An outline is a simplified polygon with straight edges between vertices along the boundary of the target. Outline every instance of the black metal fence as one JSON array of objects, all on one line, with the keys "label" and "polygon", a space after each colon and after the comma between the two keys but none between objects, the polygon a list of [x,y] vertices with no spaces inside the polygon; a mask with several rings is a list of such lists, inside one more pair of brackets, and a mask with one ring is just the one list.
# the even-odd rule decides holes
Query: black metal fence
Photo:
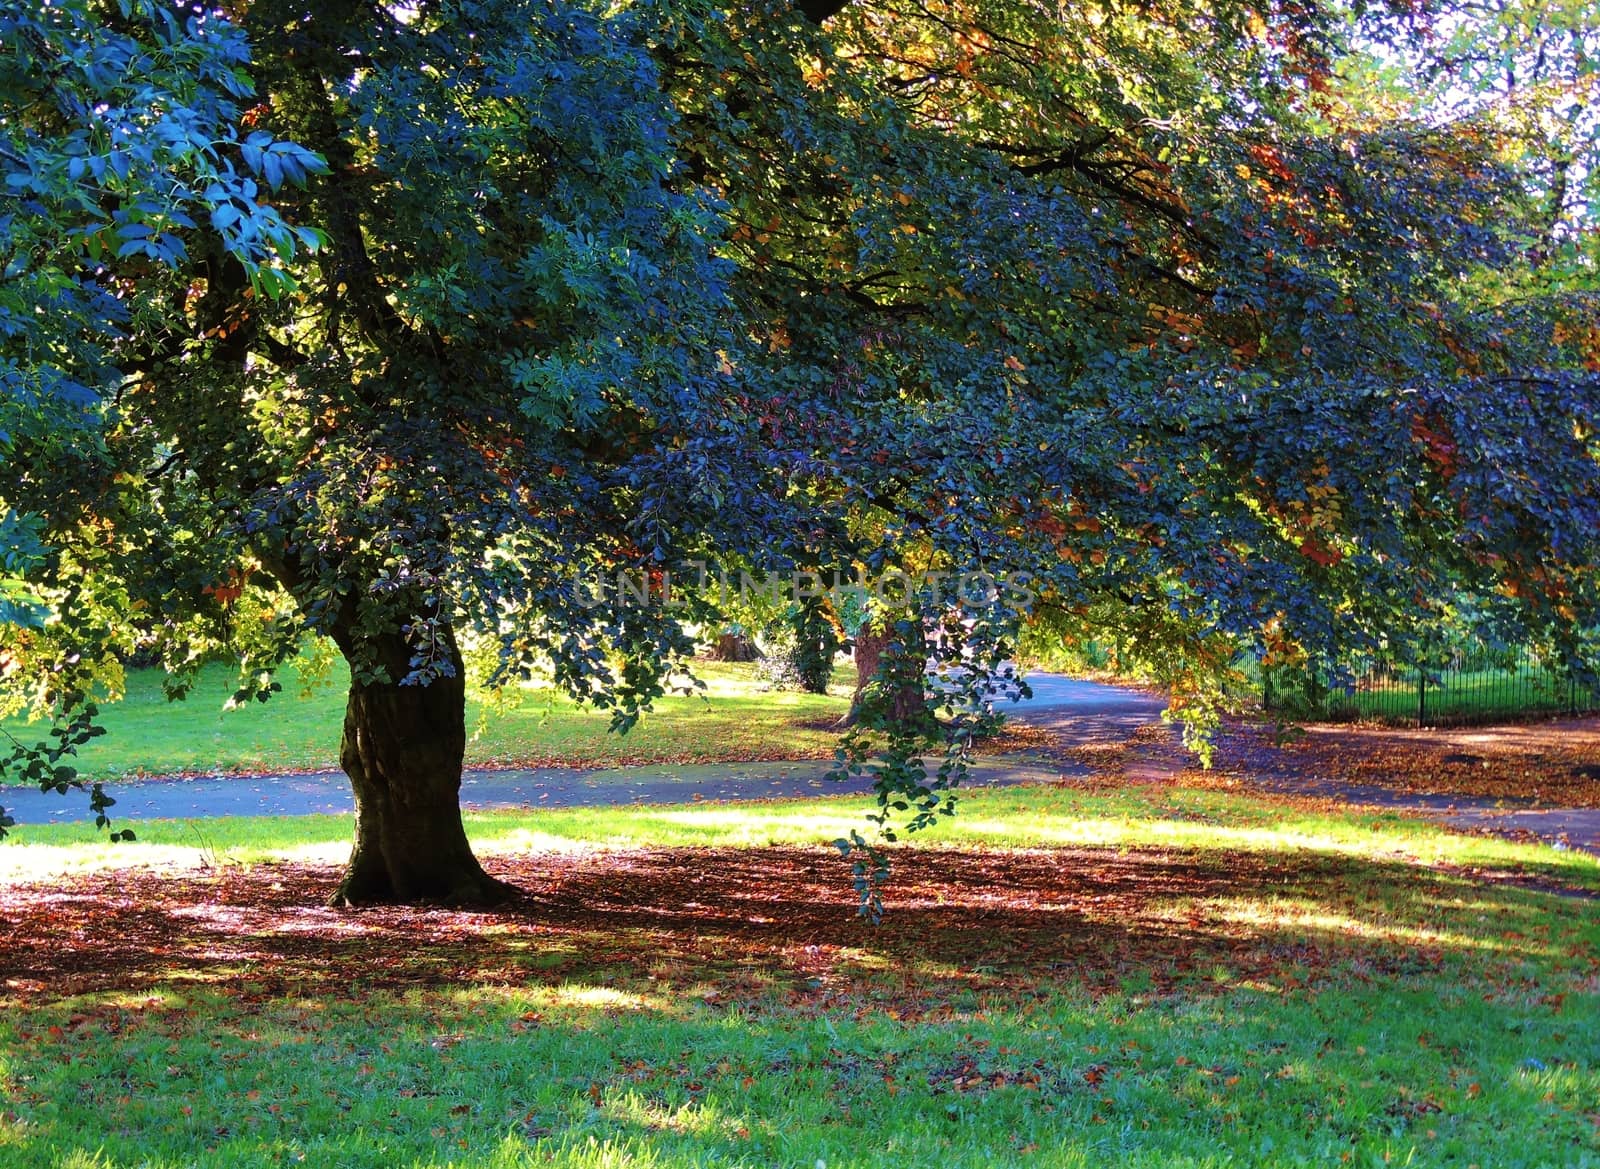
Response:
[{"label": "black metal fence", "polygon": [[1560,664],[1526,648],[1498,650],[1478,644],[1440,654],[1434,664],[1418,666],[1375,657],[1357,660],[1341,672],[1277,668],[1262,670],[1262,705],[1295,719],[1314,721],[1370,721],[1428,727],[1600,712],[1600,691],[1579,681]]}]

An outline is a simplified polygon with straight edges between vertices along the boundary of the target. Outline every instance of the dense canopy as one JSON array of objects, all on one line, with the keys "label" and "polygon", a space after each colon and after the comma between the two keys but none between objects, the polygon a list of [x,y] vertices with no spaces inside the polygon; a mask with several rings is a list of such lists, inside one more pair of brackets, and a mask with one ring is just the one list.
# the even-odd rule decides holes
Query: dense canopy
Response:
[{"label": "dense canopy", "polygon": [[[1474,29],[1489,46],[1510,27],[1456,8],[1359,11],[1305,4],[779,3],[285,2],[190,10],[79,0],[57,8],[5,5],[0,353],[5,390],[5,685],[54,714],[63,736],[15,755],[42,783],[66,783],[91,696],[136,652],[184,675],[218,653],[240,656],[248,699],[311,631],[331,636],[354,670],[341,758],[358,794],[357,840],[340,899],[490,899],[504,892],[473,860],[455,809],[463,748],[463,647],[491,656],[497,684],[541,672],[630,722],[719,607],[715,589],[664,590],[705,566],[866,582],[866,626],[887,648],[845,767],[879,751],[880,824],[945,808],[977,707],[961,697],[1007,657],[1018,622],[1106,611],[1168,660],[1197,722],[1234,648],[1280,657],[1398,637],[1446,597],[1471,597],[1512,636],[1545,639],[1582,669],[1596,628],[1600,375],[1591,219],[1594,21],[1574,6],[1557,53],[1517,48],[1538,76],[1511,88],[1460,64]],[[918,701],[933,626],[957,701],[940,713]]]}]

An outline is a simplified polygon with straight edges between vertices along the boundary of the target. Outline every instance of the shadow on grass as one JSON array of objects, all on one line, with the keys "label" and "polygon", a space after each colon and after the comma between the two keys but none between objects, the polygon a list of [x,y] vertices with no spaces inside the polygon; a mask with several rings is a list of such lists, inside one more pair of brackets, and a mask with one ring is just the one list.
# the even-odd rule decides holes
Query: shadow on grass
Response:
[{"label": "shadow on grass", "polygon": [[843,864],[826,849],[627,850],[501,859],[496,871],[526,889],[526,900],[494,914],[393,908],[345,912],[315,907],[338,877],[332,866],[274,865],[194,880],[136,871],[0,892],[0,1163],[11,1169],[255,1169],[292,1163],[336,1167],[706,1166],[1183,1165],[1321,1163],[1575,1164],[1599,1149],[1588,1114],[1600,1082],[1594,955],[1600,932],[1591,903],[1403,863],[1323,855],[1086,849],[904,851],[886,925],[859,924]]},{"label": "shadow on grass", "polygon": [[773,847],[711,850],[668,849],[501,858],[495,871],[525,890],[522,902],[485,914],[398,907],[336,912],[319,906],[338,874],[328,866],[286,864],[227,870],[209,879],[133,871],[74,879],[57,885],[0,887],[0,918],[7,923],[0,978],[11,1001],[106,992],[140,993],[171,985],[224,985],[245,995],[346,999],[389,988],[576,982],[710,992],[724,999],[787,996],[796,1005],[824,1005],[837,994],[913,996],[935,1003],[956,989],[993,985],[1070,984],[1098,994],[1134,985],[1153,991],[1200,984],[1293,987],[1315,981],[1331,967],[1378,975],[1438,969],[1442,963],[1555,954],[1563,944],[1547,924],[1564,899],[1551,892],[1488,884],[1460,873],[1322,854],[1091,849],[906,851],[899,855],[887,921],[876,929],[857,921],[846,869],[831,850]]}]

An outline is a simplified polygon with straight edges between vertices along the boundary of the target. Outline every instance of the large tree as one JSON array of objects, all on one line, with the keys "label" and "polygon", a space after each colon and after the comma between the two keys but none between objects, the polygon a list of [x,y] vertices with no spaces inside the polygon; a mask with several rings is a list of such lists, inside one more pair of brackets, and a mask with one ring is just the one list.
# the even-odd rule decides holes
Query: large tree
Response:
[{"label": "large tree", "polygon": [[[504,894],[471,855],[456,806],[465,736],[460,625],[502,644],[501,678],[546,665],[570,691],[631,710],[659,689],[659,663],[684,647],[681,633],[651,608],[594,605],[595,580],[615,564],[664,563],[761,512],[762,468],[744,474],[738,416],[727,405],[724,264],[709,249],[718,227],[712,199],[672,184],[672,107],[662,98],[644,17],[514,1],[408,9],[363,4],[253,4],[246,14],[258,97],[238,121],[316,152],[326,172],[302,191],[279,189],[276,210],[321,232],[318,253],[253,272],[225,245],[243,210],[223,201],[204,222],[171,229],[187,246],[172,270],[131,254],[107,273],[131,298],[163,304],[159,323],[122,330],[94,444],[66,444],[52,463],[24,435],[6,502],[44,517],[51,556],[36,577],[40,597],[75,619],[19,635],[16,683],[71,673],[65,639],[92,634],[100,658],[138,648],[176,673],[175,693],[200,662],[225,651],[242,656],[264,697],[272,670],[311,629],[333,638],[353,674],[340,756],[358,800],[355,848],[338,900],[488,900]],[[245,136],[234,152],[276,185],[288,160]],[[44,700],[71,705],[88,687],[33,681]],[[105,213],[150,216],[106,197]],[[264,282],[293,291],[274,300],[260,294]]]},{"label": "large tree", "polygon": [[[1370,635],[1433,582],[1520,593],[1527,622],[1569,634],[1595,621],[1596,390],[1581,303],[1561,294],[1507,306],[1485,292],[1526,254],[1527,178],[1492,127],[1441,127],[1420,116],[1380,121],[1337,95],[1342,14],[1297,3],[1055,7],[1028,2],[558,5],[507,0],[398,6],[265,0],[241,9],[260,98],[241,112],[240,163],[281,179],[280,138],[318,153],[327,172],[273,198],[288,223],[317,229],[320,251],[252,271],[230,247],[231,202],[164,233],[185,242],[183,255],[105,257],[80,271],[162,311],[125,327],[109,357],[92,445],[18,446],[30,472],[6,486],[4,503],[43,517],[36,597],[71,619],[16,634],[11,678],[72,718],[83,670],[138,642],[179,673],[222,650],[243,655],[259,689],[309,629],[332,636],[353,670],[341,757],[357,794],[356,843],[338,900],[490,900],[505,892],[473,859],[456,810],[464,732],[461,637],[499,648],[497,682],[545,669],[573,693],[634,717],[685,642],[681,610],[596,597],[618,569],[658,573],[699,559],[860,575],[887,648],[845,766],[878,749],[879,823],[925,823],[948,804],[977,705],[957,700],[941,722],[913,701],[931,623],[953,687],[972,700],[1031,598],[1076,612],[1103,601],[1170,615],[1180,641],[1233,632],[1264,647]],[[942,738],[949,751],[934,774],[922,755]],[[882,590],[888,571],[916,587]]]},{"label": "large tree", "polygon": [[[1527,292],[1513,283],[1549,220],[1530,196],[1544,162],[1494,117],[1448,120],[1424,99],[1402,109],[1373,102],[1349,74],[1379,37],[1410,48],[1420,22],[1373,17],[1348,27],[1342,11],[1299,4],[1048,5],[884,2],[806,6],[824,25],[784,24],[790,56],[749,52],[779,35],[767,8],[729,22],[723,51],[673,60],[692,168],[716,180],[730,207],[740,300],[771,357],[763,410],[774,445],[801,429],[829,456],[813,487],[847,512],[868,572],[1028,571],[1036,603],[1076,616],[1117,609],[1126,628],[1176,664],[1187,716],[1206,725],[1236,637],[1271,660],[1325,647],[1374,645],[1443,591],[1517,596],[1505,632],[1555,641],[1579,671],[1591,664],[1596,608],[1595,301],[1576,280]],[[913,652],[891,656],[866,731],[889,733],[888,766],[878,769],[880,815],[906,810],[924,824],[959,766],[928,774],[918,724],[899,735],[907,682],[921,675],[920,633],[950,597],[928,589],[919,622],[883,605]],[[1002,657],[1014,621],[1000,598],[942,644],[966,676]],[[854,765],[882,740],[870,734],[850,742]]]}]

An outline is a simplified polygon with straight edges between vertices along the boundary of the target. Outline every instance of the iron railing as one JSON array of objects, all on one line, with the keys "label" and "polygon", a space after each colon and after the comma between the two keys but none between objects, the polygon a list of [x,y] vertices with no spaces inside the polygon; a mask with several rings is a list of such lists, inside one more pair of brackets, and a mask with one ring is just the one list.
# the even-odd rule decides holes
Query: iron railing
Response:
[{"label": "iron railing", "polygon": [[1529,648],[1499,649],[1472,645],[1440,654],[1432,664],[1415,665],[1375,656],[1354,661],[1341,671],[1273,668],[1262,670],[1262,701],[1266,709],[1307,721],[1369,721],[1418,726],[1455,725],[1600,712],[1600,691],[1578,680],[1560,664]]}]

